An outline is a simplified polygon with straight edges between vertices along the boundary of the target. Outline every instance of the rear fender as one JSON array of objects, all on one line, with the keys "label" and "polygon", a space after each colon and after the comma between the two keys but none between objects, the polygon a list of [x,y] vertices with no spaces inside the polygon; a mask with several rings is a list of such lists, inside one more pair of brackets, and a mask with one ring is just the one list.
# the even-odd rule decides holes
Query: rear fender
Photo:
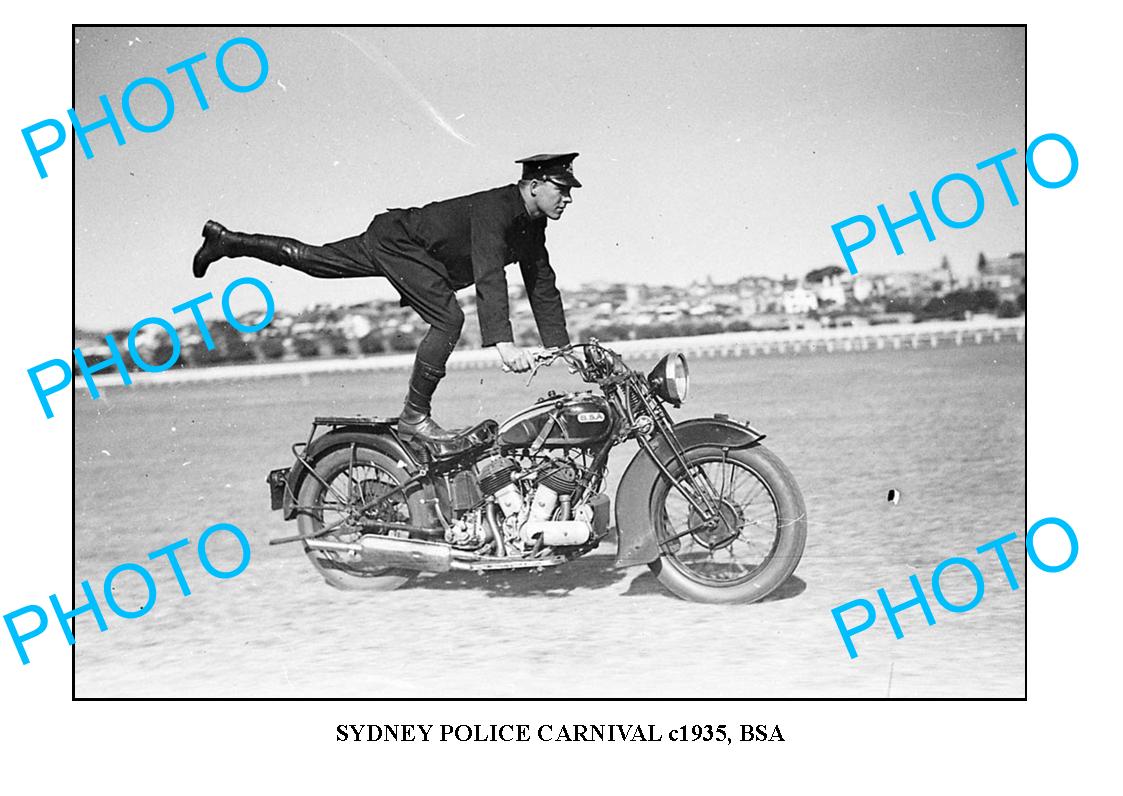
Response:
[{"label": "rear fender", "polygon": [[[386,430],[355,426],[341,426],[314,439],[302,453],[302,458],[313,465],[322,456],[335,449],[348,446],[353,443],[374,449],[402,464],[407,473],[414,474],[419,466],[414,456],[394,434]],[[296,497],[299,493],[304,480],[309,477],[307,466],[299,459],[291,466],[286,479],[287,487],[284,491],[282,507],[284,520],[293,520],[296,516]]]},{"label": "rear fender", "polygon": [[[659,557],[659,549],[649,514],[652,488],[662,474],[647,452],[641,449],[632,459],[621,478],[616,497],[616,520],[618,535],[618,548],[615,566],[619,568],[652,562]],[[709,418],[697,418],[684,421],[674,426],[674,432],[684,450],[709,446],[737,449],[750,447],[759,443],[766,436],[746,423],[735,422],[722,414]],[[664,440],[656,436],[652,441],[653,452],[665,466],[675,458]]]}]

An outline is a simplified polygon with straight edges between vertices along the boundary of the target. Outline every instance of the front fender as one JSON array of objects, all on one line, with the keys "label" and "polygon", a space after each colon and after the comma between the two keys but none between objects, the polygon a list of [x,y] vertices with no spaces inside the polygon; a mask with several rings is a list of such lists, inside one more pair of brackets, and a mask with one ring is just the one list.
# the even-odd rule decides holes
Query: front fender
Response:
[{"label": "front fender", "polygon": [[[659,558],[659,550],[650,516],[650,499],[653,486],[662,474],[647,452],[641,449],[633,458],[624,472],[617,490],[616,503],[616,523],[618,535],[618,548],[615,564],[617,568],[649,563]],[[693,418],[674,425],[674,432],[684,450],[706,446],[726,447],[731,449],[746,448],[759,443],[766,436],[746,423],[735,422],[722,414],[709,418]],[[673,454],[664,440],[657,437],[653,439],[652,450],[665,466],[673,460]]]},{"label": "front fender", "polygon": [[[402,442],[394,435],[385,431],[357,426],[341,426],[314,439],[303,451],[303,458],[313,464],[323,455],[334,449],[356,443],[372,448],[400,462],[404,463],[408,472],[413,473],[419,466],[414,456]],[[308,476],[308,468],[298,459],[292,466],[287,475],[281,514],[286,521],[296,517],[296,498],[299,494],[302,483]]]}]

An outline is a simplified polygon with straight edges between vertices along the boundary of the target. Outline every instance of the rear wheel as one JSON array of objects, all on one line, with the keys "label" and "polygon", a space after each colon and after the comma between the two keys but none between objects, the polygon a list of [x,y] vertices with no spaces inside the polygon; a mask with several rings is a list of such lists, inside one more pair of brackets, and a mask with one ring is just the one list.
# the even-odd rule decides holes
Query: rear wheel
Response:
[{"label": "rear wheel", "polygon": [[[324,540],[351,543],[372,530],[363,526],[363,519],[415,524],[407,496],[401,493],[372,510],[359,511],[360,506],[374,498],[384,496],[408,480],[408,475],[394,460],[375,450],[353,443],[326,454],[315,463],[315,472],[320,478],[307,474],[298,493],[298,529],[303,536],[317,535],[327,526],[339,524],[335,530],[318,537]],[[350,553],[311,548],[305,543],[305,551],[313,565],[330,585],[347,590],[390,590],[398,588],[418,575],[416,571],[393,568],[375,568],[363,563],[358,556]]]},{"label": "rear wheel", "polygon": [[[806,512],[801,494],[792,474],[777,456],[760,445],[732,451],[710,446],[694,448],[684,454],[694,481],[702,486],[702,496],[693,491],[688,482],[681,484],[696,500],[690,501],[663,476],[659,476],[651,491],[650,515],[662,555],[649,565],[664,586],[683,599],[712,603],[754,602],[768,596],[791,576],[801,557],[806,539]],[[699,507],[714,506],[713,518],[707,523]],[[679,479],[682,475],[682,466],[673,461],[668,468]]]}]

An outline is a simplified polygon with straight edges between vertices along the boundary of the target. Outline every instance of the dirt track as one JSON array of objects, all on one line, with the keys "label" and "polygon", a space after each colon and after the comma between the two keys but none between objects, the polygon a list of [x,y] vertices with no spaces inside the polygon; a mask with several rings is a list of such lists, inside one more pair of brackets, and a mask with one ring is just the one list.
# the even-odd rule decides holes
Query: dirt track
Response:
[{"label": "dirt track", "polygon": [[[748,418],[770,435],[766,443],[788,463],[803,488],[810,518],[808,546],[797,573],[771,600],[747,607],[688,604],[667,594],[646,569],[615,570],[610,546],[564,568],[543,573],[431,575],[393,593],[343,593],[327,587],[295,546],[268,547],[267,539],[295,531],[269,510],[265,473],[289,462],[288,444],[305,436],[312,415],[395,412],[405,378],[402,373],[288,378],[189,386],[115,389],[101,402],[78,396],[76,442],[76,572],[97,584],[110,568],[186,535],[194,541],[208,524],[229,520],[249,532],[254,559],[244,574],[225,582],[207,576],[192,555],[181,555],[193,595],[182,598],[166,566],[153,566],[160,595],[152,614],[132,622],[109,616],[110,630],[100,635],[88,617],[78,620],[76,694],[83,696],[326,696],[339,697],[500,696],[504,697],[593,696],[1019,696],[1023,695],[1025,589],[1009,591],[996,560],[972,555],[973,548],[1009,531],[1024,532],[1024,345],[1004,344],[912,351],[693,361],[693,395],[679,418],[723,411]],[[967,614],[951,615],[934,605],[937,624],[928,628],[918,608],[901,614],[906,638],[895,640],[884,619],[856,639],[860,658],[849,661],[829,609],[884,587],[897,603],[909,598],[908,575],[927,581],[935,564],[951,555],[979,558],[988,589],[980,606]],[[548,389],[577,389],[565,373],[548,373],[526,391],[511,375],[455,371],[437,396],[440,420],[463,423],[513,412]],[[943,582],[950,599],[968,600],[970,579],[949,573]],[[1024,584],[1024,548],[1010,545],[1011,561]],[[614,453],[610,471],[618,477],[633,450]],[[897,507],[884,500],[890,486],[903,494]],[[133,584],[122,578],[120,599],[127,604]]]}]

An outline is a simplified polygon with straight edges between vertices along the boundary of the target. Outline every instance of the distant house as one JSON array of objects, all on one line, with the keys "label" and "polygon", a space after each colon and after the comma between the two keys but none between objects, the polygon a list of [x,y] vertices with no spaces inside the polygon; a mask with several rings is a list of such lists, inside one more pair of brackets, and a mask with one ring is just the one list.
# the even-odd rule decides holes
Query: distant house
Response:
[{"label": "distant house", "polygon": [[641,305],[647,298],[648,291],[644,285],[625,285],[625,300],[627,305],[632,307]]},{"label": "distant house", "polygon": [[708,316],[717,314],[717,308],[715,304],[708,302],[703,302],[688,309],[688,314],[693,317]]},{"label": "distant house", "polygon": [[869,281],[864,279],[860,275],[856,275],[849,280],[846,286],[849,297],[858,303],[864,303],[874,292],[874,286]]},{"label": "distant house", "polygon": [[106,342],[105,334],[75,330],[75,347],[81,350],[87,361],[109,357],[111,352]]},{"label": "distant house", "polygon": [[806,313],[819,308],[818,298],[813,291],[800,287],[795,287],[784,291],[782,299],[784,312],[789,315]]},{"label": "distant house", "polygon": [[359,339],[364,337],[374,330],[374,326],[370,319],[365,314],[355,313],[351,313],[344,316],[339,322],[339,329],[345,338],[352,339]]},{"label": "distant house", "polygon": [[846,300],[846,294],[845,289],[840,277],[836,276],[830,276],[823,279],[814,290],[819,305],[830,304],[844,305]]},{"label": "distant house", "polygon": [[981,288],[993,291],[998,295],[1000,300],[1015,301],[1019,295],[1025,293],[1026,279],[1026,255],[1022,252],[1015,252],[999,258],[990,258],[980,257],[979,268],[979,283]]}]

